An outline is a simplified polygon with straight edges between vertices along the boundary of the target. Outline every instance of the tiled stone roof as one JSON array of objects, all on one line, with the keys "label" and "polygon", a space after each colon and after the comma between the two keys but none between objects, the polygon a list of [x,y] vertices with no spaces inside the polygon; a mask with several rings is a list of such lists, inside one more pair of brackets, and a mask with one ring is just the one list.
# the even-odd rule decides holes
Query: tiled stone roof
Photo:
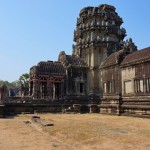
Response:
[{"label": "tiled stone roof", "polygon": [[104,60],[100,66],[100,68],[104,68],[115,65],[120,63],[121,66],[127,65],[131,65],[137,63],[139,63],[143,61],[150,60],[150,47],[137,51],[133,52],[134,53],[128,54],[126,53],[125,49],[123,49],[112,54]]},{"label": "tiled stone roof", "polygon": [[87,63],[82,59],[80,57],[73,55],[66,55],[66,59],[64,63],[67,67],[69,65],[73,66],[86,67],[88,67]]},{"label": "tiled stone roof", "polygon": [[58,61],[62,62],[65,67],[73,66],[76,67],[88,67],[88,65],[84,60],[79,57],[75,55],[66,55],[64,51],[63,51],[61,52],[60,52],[59,56]]},{"label": "tiled stone roof", "polygon": [[148,48],[145,48],[141,50],[134,52],[126,56],[122,62],[121,65],[128,65],[136,63],[139,63],[143,61],[150,60],[150,47],[146,47]]},{"label": "tiled stone roof", "polygon": [[46,61],[48,62],[44,61],[42,61],[38,63],[37,66],[33,66],[30,70],[30,74],[32,71],[34,75],[35,72],[35,74],[39,74],[43,75],[41,74],[48,75],[65,75],[65,71],[62,63],[60,62]]},{"label": "tiled stone roof", "polygon": [[121,61],[122,55],[124,51],[123,49],[121,50],[116,52],[112,54],[104,60],[100,66],[100,68],[103,68],[111,66],[117,64]]}]

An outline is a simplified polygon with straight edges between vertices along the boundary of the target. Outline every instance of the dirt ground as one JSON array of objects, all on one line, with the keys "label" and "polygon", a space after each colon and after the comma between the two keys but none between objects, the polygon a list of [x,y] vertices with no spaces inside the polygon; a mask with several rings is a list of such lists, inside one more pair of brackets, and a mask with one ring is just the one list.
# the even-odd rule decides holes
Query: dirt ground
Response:
[{"label": "dirt ground", "polygon": [[54,126],[44,127],[37,123],[33,123],[29,124],[23,122],[26,121],[31,121],[32,115],[22,115],[10,118],[0,119],[0,150],[150,150],[150,120],[148,119],[118,116],[113,116],[97,114],[36,114],[47,122],[55,124]]}]

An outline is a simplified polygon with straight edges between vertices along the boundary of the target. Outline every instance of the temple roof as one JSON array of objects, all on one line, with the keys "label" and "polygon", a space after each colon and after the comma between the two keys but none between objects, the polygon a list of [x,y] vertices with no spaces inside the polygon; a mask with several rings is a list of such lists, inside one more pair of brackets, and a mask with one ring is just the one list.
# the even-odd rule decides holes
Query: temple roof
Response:
[{"label": "temple roof", "polygon": [[98,8],[102,11],[104,10],[108,10],[115,11],[116,8],[114,6],[106,4],[102,4],[97,7],[93,7],[91,6],[85,7],[80,11],[80,15],[83,13],[88,11],[89,10],[99,9]]},{"label": "temple roof", "polygon": [[131,65],[133,64],[140,63],[147,60],[150,60],[150,47],[146,48],[145,48],[141,50],[133,52],[129,54],[125,53],[128,52],[124,49],[123,49],[112,54],[104,60],[100,66],[100,68],[104,68],[119,64],[119,62],[121,66]]},{"label": "temple roof", "polygon": [[65,71],[62,63],[60,62],[46,61],[48,62],[44,61],[42,61],[38,63],[37,66],[33,66],[30,70],[30,73],[36,74],[53,75],[65,75]]},{"label": "temple roof", "polygon": [[88,67],[87,63],[85,61],[79,57],[74,55],[66,55],[66,61],[64,62],[66,66],[70,65],[73,66],[86,67]]},{"label": "temple roof", "polygon": [[142,62],[148,60],[150,60],[150,47],[148,47],[141,50],[137,51],[136,51],[130,54],[125,57],[121,64],[122,66],[125,65],[129,65]]},{"label": "temple roof", "polygon": [[121,60],[122,57],[121,57],[124,51],[123,49],[121,50],[120,50],[112,54],[105,59],[100,66],[100,68],[103,68],[118,64]]},{"label": "temple roof", "polygon": [[59,56],[58,61],[62,62],[65,67],[71,67],[69,66],[78,67],[88,67],[88,64],[82,59],[78,56],[72,55],[66,55],[64,51],[60,52]]}]

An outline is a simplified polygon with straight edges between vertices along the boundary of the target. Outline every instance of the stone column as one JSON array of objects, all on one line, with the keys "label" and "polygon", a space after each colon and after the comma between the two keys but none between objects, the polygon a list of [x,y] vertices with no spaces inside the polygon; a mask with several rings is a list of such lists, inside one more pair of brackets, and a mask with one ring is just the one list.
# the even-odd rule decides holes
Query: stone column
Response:
[{"label": "stone column", "polygon": [[29,96],[31,96],[31,80],[29,83]]},{"label": "stone column", "polygon": [[53,101],[55,98],[55,83],[53,81]]},{"label": "stone column", "polygon": [[146,92],[146,79],[144,75],[143,82],[143,90],[145,94]]},{"label": "stone column", "polygon": [[63,99],[64,95],[64,82],[61,82],[61,99]]},{"label": "stone column", "polygon": [[39,97],[38,96],[40,95],[38,94],[39,92],[38,86],[39,84],[38,80],[33,80],[33,94],[32,95],[34,99],[38,99]]},{"label": "stone column", "polygon": [[53,82],[49,81],[47,83],[47,96],[49,100],[52,99],[53,99]]},{"label": "stone column", "polygon": [[91,53],[90,58],[91,56],[89,63],[90,61],[89,67],[90,65],[90,68],[88,72],[88,84],[89,90],[88,88],[88,93],[93,94],[99,95],[99,67],[98,69],[99,63],[99,58],[98,49],[96,49],[96,48],[92,46],[91,49]]}]

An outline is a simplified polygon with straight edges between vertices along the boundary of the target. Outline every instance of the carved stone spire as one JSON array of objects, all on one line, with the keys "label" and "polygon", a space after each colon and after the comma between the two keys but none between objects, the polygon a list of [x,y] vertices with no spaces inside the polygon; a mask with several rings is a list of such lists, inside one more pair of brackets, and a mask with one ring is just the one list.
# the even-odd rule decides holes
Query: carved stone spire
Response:
[{"label": "carved stone spire", "polygon": [[77,24],[76,28],[74,32],[74,38],[75,44],[73,47],[73,55],[76,55],[80,57],[85,61],[86,61],[90,68],[88,72],[89,84],[88,82],[89,94],[91,90],[92,92],[90,93],[100,93],[99,82],[98,69],[103,60],[107,58],[110,54],[120,50],[121,49],[123,45],[121,43],[126,35],[126,31],[123,27],[122,29],[121,26],[123,22],[122,18],[118,16],[117,12],[115,11],[115,7],[109,5],[103,4],[97,7],[87,7],[83,8],[80,12],[79,17],[77,20]]},{"label": "carved stone spire", "polygon": [[77,26],[75,31],[74,29],[74,41],[77,43],[74,45],[74,49],[73,54],[75,55],[79,53],[79,48],[80,50],[81,55],[79,56],[84,57],[83,55],[88,47],[95,46],[107,47],[107,52],[109,56],[111,53],[120,49],[120,41],[122,41],[126,35],[126,31],[124,28],[120,28],[120,27],[123,22],[122,20],[115,11],[115,7],[108,5],[104,4],[97,7],[86,7],[81,10],[79,16],[81,17],[77,19]]}]

